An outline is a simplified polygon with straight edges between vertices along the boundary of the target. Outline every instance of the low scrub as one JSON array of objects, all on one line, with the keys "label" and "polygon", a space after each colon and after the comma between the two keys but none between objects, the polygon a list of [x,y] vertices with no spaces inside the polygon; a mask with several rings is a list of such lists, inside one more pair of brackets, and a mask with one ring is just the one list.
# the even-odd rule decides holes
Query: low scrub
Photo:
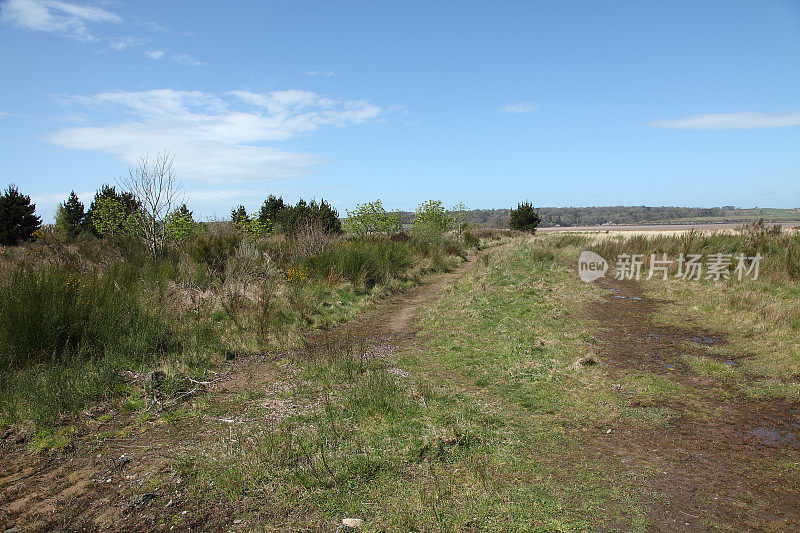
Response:
[{"label": "low scrub", "polygon": [[412,246],[407,242],[397,242],[386,239],[344,241],[336,243],[325,252],[321,254],[310,258],[305,261],[305,266],[312,275],[321,279],[326,279],[332,274],[341,276],[349,281],[354,285],[363,285],[367,287],[371,287],[379,283],[384,283],[393,278],[401,278],[412,264]]},{"label": "low scrub", "polygon": [[111,275],[101,276],[95,273],[79,274],[64,266],[52,265],[41,269],[21,267],[13,275],[10,284],[0,288],[0,296],[3,302],[0,313],[0,361],[5,369],[18,368],[34,362],[51,363],[77,358],[101,357],[111,352],[128,357],[140,359],[150,354],[162,353],[170,347],[170,338],[157,319],[141,309],[133,286],[120,286]]}]

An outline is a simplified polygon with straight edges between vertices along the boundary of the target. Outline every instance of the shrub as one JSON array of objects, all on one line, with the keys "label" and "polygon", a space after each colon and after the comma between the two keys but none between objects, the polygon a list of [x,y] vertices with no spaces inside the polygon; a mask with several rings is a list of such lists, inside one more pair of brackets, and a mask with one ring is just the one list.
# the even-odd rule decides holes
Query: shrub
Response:
[{"label": "shrub", "polygon": [[473,233],[468,230],[463,232],[464,243],[467,248],[471,248],[478,249],[480,245],[480,241],[478,237]]},{"label": "shrub", "polygon": [[72,358],[96,358],[112,353],[139,360],[150,354],[161,353],[168,347],[166,330],[140,306],[133,287],[119,285],[112,275],[101,276],[96,273],[78,274],[64,266],[51,265],[41,270],[23,266],[15,271],[9,285],[0,288],[0,298],[3,302],[0,312],[0,361],[4,368],[17,368],[39,362],[59,362]]},{"label": "shrub", "polygon": [[16,186],[11,183],[0,198],[0,245],[13,246],[23,241],[30,240],[41,224],[41,218],[35,215],[35,204],[31,204],[29,196],[20,194]]},{"label": "shrub", "polygon": [[338,273],[354,285],[358,285],[362,283],[367,287],[372,287],[378,283],[385,282],[392,278],[400,278],[411,264],[412,250],[408,243],[394,242],[387,239],[350,241],[336,244],[324,253],[307,259],[304,264],[309,272],[314,276],[321,279],[327,278],[331,272]]},{"label": "shrub", "polygon": [[212,231],[202,232],[192,244],[189,249],[190,257],[196,262],[204,264],[213,272],[218,273],[224,272],[228,258],[235,252],[241,241],[241,236],[236,232],[231,230],[223,223],[217,223]]},{"label": "shrub", "polygon": [[510,214],[510,219],[509,223],[511,228],[516,230],[534,233],[540,222],[540,217],[530,202],[523,202],[518,204],[517,209],[511,209]]}]

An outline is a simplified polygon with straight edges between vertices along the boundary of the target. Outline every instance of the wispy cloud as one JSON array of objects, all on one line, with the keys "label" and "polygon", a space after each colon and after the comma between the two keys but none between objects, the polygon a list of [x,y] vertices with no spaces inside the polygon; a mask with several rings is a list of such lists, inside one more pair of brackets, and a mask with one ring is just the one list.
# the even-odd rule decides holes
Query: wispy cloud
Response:
[{"label": "wispy cloud", "polygon": [[184,179],[214,183],[286,178],[305,174],[322,161],[316,155],[286,151],[262,145],[266,142],[285,140],[326,127],[342,127],[369,122],[381,116],[382,108],[363,100],[343,100],[327,98],[308,91],[293,90],[258,93],[239,91],[218,95],[195,91],[178,91],[166,89],[140,92],[112,92],[70,98],[69,102],[84,109],[106,111],[114,117],[114,123],[96,126],[67,128],[50,135],[47,140],[57,145],[75,149],[104,151],[132,165],[141,154],[168,148],[175,153],[177,166]]},{"label": "wispy cloud", "polygon": [[534,103],[528,102],[519,102],[505,105],[501,109],[502,112],[516,114],[521,114],[534,112],[538,109],[539,105]]},{"label": "wispy cloud", "polygon": [[117,23],[122,20],[120,16],[103,8],[76,4],[55,0],[7,0],[0,10],[0,19],[4,22],[26,30],[49,32],[80,40],[95,40],[89,31],[89,24],[106,23]]},{"label": "wispy cloud", "polygon": [[150,57],[151,59],[158,60],[162,59],[164,56],[164,52],[160,50],[151,50],[153,51],[148,51],[144,52],[146,56]]},{"label": "wispy cloud", "polygon": [[148,42],[148,40],[134,37],[130,36],[127,36],[114,39],[109,46],[116,51],[121,51],[130,48],[139,46],[144,44]]},{"label": "wispy cloud", "polygon": [[205,64],[194,59],[191,55],[184,53],[178,53],[180,54],[175,54],[171,56],[172,60],[184,65],[193,66],[201,66]]},{"label": "wispy cloud", "polygon": [[332,77],[336,75],[336,73],[335,72],[330,70],[326,71],[314,70],[310,70],[305,72],[306,75],[312,77]]},{"label": "wispy cloud", "polygon": [[800,125],[800,112],[783,113],[736,112],[734,113],[697,115],[670,120],[654,121],[647,124],[651,127],[673,129],[711,130],[754,129],[794,126]]}]

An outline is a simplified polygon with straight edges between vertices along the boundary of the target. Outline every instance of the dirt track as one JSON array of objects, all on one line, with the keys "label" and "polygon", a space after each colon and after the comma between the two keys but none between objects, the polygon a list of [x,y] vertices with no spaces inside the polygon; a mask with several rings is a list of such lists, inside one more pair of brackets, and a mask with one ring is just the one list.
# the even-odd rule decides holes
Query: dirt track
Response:
[{"label": "dirt track", "polygon": [[[30,434],[7,432],[0,441],[0,533],[15,526],[21,531],[37,531],[150,530],[157,527],[160,513],[168,506],[171,513],[180,508],[180,477],[174,475],[174,464],[181,454],[191,454],[198,442],[248,414],[239,409],[210,423],[165,424],[154,415],[144,426],[135,423],[131,415],[118,412],[111,404],[98,406],[82,416],[70,444],[59,452],[35,454],[28,450]],[[374,310],[362,314],[331,332],[311,332],[308,337],[309,349],[331,335],[347,335],[368,340],[369,350],[385,355],[393,352],[414,337],[414,317],[417,308],[431,300],[442,287],[455,281],[475,265],[474,257],[453,272],[430,275],[419,285],[379,303]],[[277,398],[291,376],[277,376],[267,354],[230,363],[225,379],[209,387],[208,393],[224,401],[254,386],[267,393],[267,398]],[[188,526],[214,529],[222,516],[188,514]],[[146,492],[144,481],[159,478],[170,479],[154,492]],[[275,399],[273,405],[277,418],[293,408],[284,401]]]},{"label": "dirt track", "polygon": [[[610,280],[599,282],[608,292],[604,299],[590,304],[589,314],[601,324],[598,334],[600,358],[610,376],[625,391],[626,377],[633,372],[649,373],[669,380],[688,391],[684,400],[660,398],[647,405],[633,401],[632,408],[667,408],[672,417],[655,431],[644,431],[622,426],[596,440],[599,452],[621,470],[650,472],[647,483],[652,494],[651,502],[653,529],[659,531],[697,531],[715,527],[737,531],[749,530],[800,531],[800,486],[796,469],[785,469],[787,465],[796,465],[800,459],[800,441],[796,436],[800,427],[800,409],[784,400],[760,401],[744,398],[732,384],[717,381],[693,373],[680,357],[685,354],[720,358],[708,352],[708,346],[726,345],[725,334],[698,328],[682,328],[652,324],[651,315],[663,303],[646,298],[636,282]],[[732,350],[723,362],[732,366],[747,355]]]}]

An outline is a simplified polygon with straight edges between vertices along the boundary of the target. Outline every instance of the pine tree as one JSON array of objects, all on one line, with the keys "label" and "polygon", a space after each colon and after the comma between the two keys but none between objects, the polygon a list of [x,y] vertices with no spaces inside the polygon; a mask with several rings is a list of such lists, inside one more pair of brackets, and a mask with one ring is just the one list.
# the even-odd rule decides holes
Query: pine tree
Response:
[{"label": "pine tree", "polygon": [[74,238],[81,230],[85,216],[84,204],[80,202],[75,192],[73,190],[65,203],[59,205],[59,215],[57,218],[57,225],[62,226],[67,232],[70,238]]},{"label": "pine tree", "polygon": [[518,204],[517,209],[511,209],[510,214],[510,219],[509,224],[512,229],[534,233],[540,222],[540,217],[530,202],[523,202]]},{"label": "pine tree", "polygon": [[21,241],[30,240],[34,233],[41,225],[41,218],[35,215],[35,204],[31,204],[29,196],[20,194],[16,186],[11,183],[0,198],[0,244],[8,246],[18,245]]}]

